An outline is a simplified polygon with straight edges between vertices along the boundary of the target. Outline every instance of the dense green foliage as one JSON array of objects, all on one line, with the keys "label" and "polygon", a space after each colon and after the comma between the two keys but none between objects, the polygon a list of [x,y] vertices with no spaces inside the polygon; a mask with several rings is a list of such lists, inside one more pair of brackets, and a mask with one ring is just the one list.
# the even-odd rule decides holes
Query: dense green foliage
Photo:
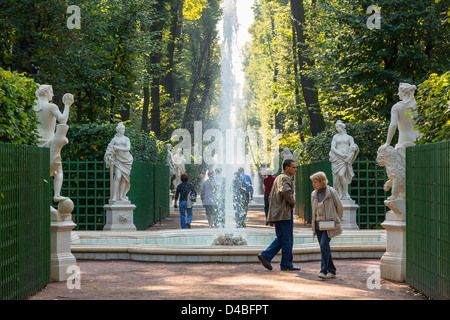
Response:
[{"label": "dense green foliage", "polygon": [[432,74],[429,79],[418,86],[416,99],[418,107],[418,113],[416,119],[417,123],[417,127],[423,135],[419,142],[419,143],[434,142],[438,142],[450,140],[450,72],[447,72],[440,77],[436,74]]},{"label": "dense green foliage", "polygon": [[[333,1],[318,1],[317,7],[312,10],[308,32],[313,35],[310,53],[316,60],[315,68],[310,71],[320,85],[322,101],[326,101],[324,108],[331,114],[353,121],[372,119],[389,120],[391,107],[398,100],[397,91],[399,82],[406,82],[417,85],[426,80],[431,73],[441,74],[449,69],[450,64],[449,55],[449,31],[447,18],[448,2],[431,0],[384,0],[375,2],[364,0],[335,0]],[[380,10],[380,28],[369,29],[367,23],[373,13],[366,10],[374,3]]]},{"label": "dense green foliage", "polygon": [[[366,0],[311,0],[255,0],[253,4],[254,20],[249,32],[253,40],[243,50],[245,79],[244,108],[239,118],[243,129],[278,129],[280,133],[280,148],[289,147],[294,150],[303,142],[305,150],[315,141],[319,141],[330,133],[319,134],[340,119],[350,126],[360,122],[381,123],[389,120],[391,107],[398,101],[397,90],[400,81],[418,85],[419,125],[426,138],[422,141],[439,141],[445,138],[448,124],[448,112],[444,104],[446,83],[433,77],[421,86],[432,74],[442,75],[449,70],[449,53],[448,2],[436,0],[381,0],[376,3]],[[53,85],[56,102],[67,92],[74,93],[75,101],[70,114],[69,124],[126,122],[130,128],[153,133],[156,138],[163,141],[169,140],[174,129],[183,128],[192,131],[194,121],[203,121],[203,130],[216,127],[221,116],[220,49],[218,23],[222,17],[221,0],[0,0],[0,68],[23,73],[38,83]],[[77,5],[81,11],[81,29],[68,29],[68,5]],[[373,3],[380,8],[380,29],[370,29],[366,23],[372,14],[366,10]],[[305,156],[304,162],[317,156]]]},{"label": "dense green foliage", "polygon": [[[346,130],[348,135],[352,136],[359,149],[358,159],[362,159],[375,160],[377,155],[377,150],[386,140],[388,127],[388,123],[376,121],[366,121],[368,122],[350,123],[346,124]],[[315,137],[310,138],[304,143],[298,146],[300,157],[299,163],[310,163],[318,161],[328,160],[330,151],[332,138],[337,132],[334,126],[331,125]]]},{"label": "dense green foliage", "polygon": [[[70,114],[69,123],[77,123],[130,121],[131,126],[148,132],[153,131],[160,140],[168,140],[173,130],[184,125],[189,128],[199,113],[206,122],[214,120],[217,113],[216,98],[220,91],[217,83],[219,61],[216,25],[221,13],[218,0],[83,0],[0,0],[0,66],[7,70],[24,73],[40,84],[52,84],[57,102],[67,91],[75,95],[75,102]],[[71,4],[80,7],[80,29],[69,29],[66,24],[73,13],[66,11]]]},{"label": "dense green foliage", "polygon": [[[376,2],[361,0],[352,1],[344,0],[321,1],[285,0],[257,0],[254,6],[255,20],[250,30],[253,42],[247,45],[245,52],[246,89],[246,120],[249,127],[278,128],[281,134],[280,148],[303,149],[304,162],[316,161],[327,157],[331,133],[328,128],[316,136],[312,127],[312,120],[303,89],[307,84],[302,77],[306,75],[314,80],[319,93],[319,106],[324,116],[327,128],[332,127],[336,120],[341,119],[347,124],[349,135],[353,125],[364,130],[353,135],[363,146],[365,136],[369,139],[384,135],[385,125],[380,125],[380,131],[359,122],[380,124],[390,120],[390,110],[398,100],[397,91],[400,81],[418,85],[424,81],[433,73],[442,74],[450,68],[449,54],[448,2],[431,0],[400,1],[396,0],[384,0]],[[369,28],[367,23],[373,13],[367,10],[373,3],[380,8],[380,28]],[[448,117],[442,103],[436,111],[440,120],[435,130],[441,133],[445,131],[443,124]],[[304,42],[300,43],[294,13],[298,8],[305,17],[301,22]],[[375,143],[366,149],[368,158],[372,158],[378,147]],[[296,60],[298,51],[305,60]]]},{"label": "dense green foliage", "polygon": [[37,126],[37,122],[36,115],[33,109],[33,105],[36,98],[35,93],[37,86],[31,79],[19,74],[6,71],[0,68],[0,141],[5,142],[21,144],[35,145],[38,137],[36,132]]},{"label": "dense green foliage", "polygon": [[[109,143],[116,133],[116,125],[112,124],[101,124],[94,123],[90,124],[71,124],[67,136],[69,143],[62,149],[61,154],[63,159],[82,160],[93,160],[102,161],[106,150]],[[167,151],[164,145],[153,136],[127,126],[125,134],[130,140],[131,148],[130,152],[134,160],[143,162],[165,164]]]}]

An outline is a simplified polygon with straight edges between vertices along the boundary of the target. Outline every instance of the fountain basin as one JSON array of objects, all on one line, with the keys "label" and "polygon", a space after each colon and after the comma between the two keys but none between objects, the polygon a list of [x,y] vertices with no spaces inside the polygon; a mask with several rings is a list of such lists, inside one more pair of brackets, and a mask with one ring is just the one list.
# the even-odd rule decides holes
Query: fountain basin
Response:
[{"label": "fountain basin", "polygon": [[[215,238],[221,233],[229,233],[222,229],[208,229],[166,230],[160,231],[77,231],[78,239],[72,242],[71,247],[72,253],[77,259],[98,260],[127,260],[161,262],[258,262],[257,255],[267,247],[275,238],[273,228],[258,228],[238,229],[238,234],[243,234],[247,240],[248,245],[238,246],[216,246],[212,245]],[[384,230],[344,230],[340,236],[332,239],[331,246],[334,258],[381,258],[386,249],[386,238]],[[294,261],[303,261],[320,260],[320,249],[316,239],[309,230],[296,230],[294,234],[294,244],[293,251]],[[274,258],[273,262],[280,262],[281,252]]]}]

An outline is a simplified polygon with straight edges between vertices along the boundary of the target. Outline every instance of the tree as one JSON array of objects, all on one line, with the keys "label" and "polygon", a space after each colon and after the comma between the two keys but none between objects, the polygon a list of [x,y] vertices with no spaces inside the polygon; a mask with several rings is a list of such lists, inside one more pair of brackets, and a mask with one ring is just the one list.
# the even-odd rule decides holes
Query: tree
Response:
[{"label": "tree", "polygon": [[35,91],[38,87],[33,80],[15,72],[10,72],[0,68],[0,141],[3,142],[32,145],[35,145],[38,139],[37,129],[38,121],[33,107],[35,99]]},{"label": "tree", "polygon": [[185,98],[185,109],[182,122],[182,127],[189,130],[193,130],[194,121],[204,120],[208,120],[207,116],[210,112],[215,93],[215,83],[219,77],[219,64],[220,60],[219,56],[218,35],[216,26],[220,18],[220,10],[219,1],[215,0],[209,0],[202,12],[202,16],[196,20],[187,20],[184,24],[184,36],[183,65],[185,74],[188,78],[189,89],[186,93]]},{"label": "tree", "polygon": [[290,3],[292,15],[293,30],[295,33],[293,40],[297,46],[296,51],[301,82],[301,87],[308,112],[310,120],[310,127],[312,135],[315,136],[325,128],[325,122],[320,107],[317,89],[313,78],[309,76],[303,71],[307,68],[314,68],[314,59],[310,59],[305,53],[307,49],[307,37],[304,29],[306,24],[305,11],[304,5],[302,0],[290,0]]},{"label": "tree", "polygon": [[310,36],[309,56],[314,58],[316,62],[314,68],[309,68],[308,73],[319,85],[323,107],[330,115],[352,121],[363,121],[367,119],[378,119],[388,122],[391,107],[397,100],[397,89],[400,82],[419,84],[432,73],[442,74],[449,67],[448,44],[448,25],[444,18],[448,9],[444,1],[422,0],[411,1],[385,0],[376,2],[381,12],[381,29],[369,29],[367,23],[371,13],[367,13],[367,8],[374,2],[359,0],[355,1],[336,0],[332,1],[319,1],[316,7],[312,10],[311,23],[307,31]]},{"label": "tree", "polygon": [[428,79],[418,86],[416,97],[417,104],[418,106],[416,120],[418,129],[423,135],[419,142],[421,144],[425,143],[445,141],[450,140],[450,71],[440,76],[436,74],[432,74]]}]

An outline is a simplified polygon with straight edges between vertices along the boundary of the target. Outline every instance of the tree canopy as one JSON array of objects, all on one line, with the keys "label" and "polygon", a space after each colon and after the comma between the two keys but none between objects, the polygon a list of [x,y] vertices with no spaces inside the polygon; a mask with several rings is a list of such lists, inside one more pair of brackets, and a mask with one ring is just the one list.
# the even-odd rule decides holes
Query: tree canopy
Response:
[{"label": "tree canopy", "polygon": [[[218,24],[222,17],[222,0],[0,0],[0,67],[7,71],[22,73],[36,83],[53,85],[57,104],[66,92],[73,93],[76,99],[68,121],[80,124],[126,122],[129,126],[163,141],[169,140],[173,131],[179,127],[193,131],[194,121],[202,121],[204,129],[217,127],[222,114],[220,99],[222,88],[220,73],[221,52]],[[339,119],[347,123],[373,122],[384,128],[392,105],[398,100],[397,89],[399,82],[408,82],[419,86],[420,102],[429,103],[427,87],[436,85],[447,88],[438,77],[449,71],[449,14],[447,2],[436,0],[381,0],[374,4],[365,0],[254,0],[253,5],[254,21],[249,30],[252,40],[243,47],[245,80],[244,106],[241,119],[244,129],[277,129],[281,132],[280,147],[298,148],[310,138],[318,136]],[[78,17],[67,8],[74,5],[80,9]],[[78,19],[79,28],[69,26],[69,19]],[[374,11],[379,23],[374,29],[372,20]],[[439,131],[430,141],[443,135]],[[425,124],[429,121],[422,117],[419,122]]]}]

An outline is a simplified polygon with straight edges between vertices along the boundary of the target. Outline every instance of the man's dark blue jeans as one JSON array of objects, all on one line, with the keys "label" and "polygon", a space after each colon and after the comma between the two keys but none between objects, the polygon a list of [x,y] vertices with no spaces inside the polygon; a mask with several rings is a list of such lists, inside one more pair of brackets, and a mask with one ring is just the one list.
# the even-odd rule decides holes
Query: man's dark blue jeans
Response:
[{"label": "man's dark blue jeans", "polygon": [[280,265],[282,269],[286,268],[288,269],[293,267],[293,256],[292,252],[293,246],[293,215],[291,210],[291,216],[290,220],[286,220],[274,222],[275,227],[276,237],[269,247],[264,251],[260,253],[269,263],[277,253],[281,250],[282,252],[281,261]]}]

